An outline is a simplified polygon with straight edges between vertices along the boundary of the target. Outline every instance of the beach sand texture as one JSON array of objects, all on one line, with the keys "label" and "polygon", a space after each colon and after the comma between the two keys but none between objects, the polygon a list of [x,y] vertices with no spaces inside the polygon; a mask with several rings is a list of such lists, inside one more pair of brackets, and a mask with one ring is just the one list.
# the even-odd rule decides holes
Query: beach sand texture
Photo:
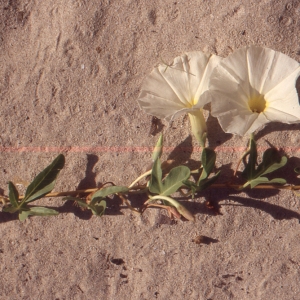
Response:
[{"label": "beach sand texture", "polygon": [[[1,95],[0,128],[0,186],[7,195],[7,181],[12,180],[22,192],[30,181],[60,153],[66,155],[66,164],[57,181],[55,191],[74,190],[78,188],[95,187],[109,180],[119,185],[128,185],[145,171],[145,166],[151,163],[151,151],[159,135],[150,135],[151,118],[139,108],[136,101],[143,79],[161,61],[171,63],[174,57],[188,51],[201,50],[225,57],[236,49],[253,44],[265,46],[284,53],[296,60],[300,60],[299,30],[300,18],[300,2],[281,0],[203,0],[185,1],[155,0],[151,1],[133,0],[56,0],[48,1],[21,0],[0,2],[0,91]],[[231,189],[209,189],[194,200],[183,199],[183,203],[196,215],[196,223],[170,220],[164,211],[150,208],[142,217],[134,214],[117,199],[112,199],[104,217],[98,218],[61,199],[43,199],[38,203],[58,208],[61,214],[54,217],[33,217],[21,223],[15,215],[0,212],[0,275],[0,299],[133,299],[199,299],[203,300],[244,299],[300,299],[300,198],[289,191],[252,191],[240,193]],[[281,149],[292,159],[285,172],[293,184],[298,182],[292,170],[300,161],[300,125],[271,124],[257,134],[259,148],[264,149],[271,144]],[[182,116],[170,126],[163,121],[166,149],[162,159],[174,159],[179,163],[191,163],[200,159],[200,149],[191,147],[198,144],[190,135],[188,119]],[[214,117],[208,117],[208,145],[217,151],[217,167],[223,169],[225,178],[231,175],[238,159],[247,145],[247,139],[224,134]],[[222,215],[216,215],[204,205],[204,200],[219,201]],[[145,198],[133,197],[132,204],[138,208]],[[201,235],[206,237],[206,243],[198,244],[194,240]],[[186,150],[173,150],[178,144]]]}]

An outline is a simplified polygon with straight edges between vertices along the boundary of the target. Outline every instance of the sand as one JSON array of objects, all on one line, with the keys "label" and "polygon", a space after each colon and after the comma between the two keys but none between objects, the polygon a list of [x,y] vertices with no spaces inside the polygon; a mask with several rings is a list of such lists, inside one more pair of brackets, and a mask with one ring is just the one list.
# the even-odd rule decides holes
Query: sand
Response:
[{"label": "sand", "polygon": [[[112,181],[120,185],[128,185],[145,170],[145,166],[151,162],[151,149],[159,135],[151,135],[151,117],[142,112],[136,102],[143,79],[161,61],[170,62],[181,53],[196,50],[207,51],[224,57],[241,47],[254,44],[266,46],[300,60],[299,35],[300,2],[281,0],[202,1],[83,0],[21,1],[1,1],[0,32],[1,61],[0,78],[1,107],[0,118],[0,147],[1,151],[0,186],[7,195],[7,181],[12,180],[22,192],[30,181],[60,153],[66,155],[66,164],[57,181],[55,191],[73,190],[77,188],[97,187],[103,182]],[[300,210],[299,198],[290,191],[255,191],[239,193],[231,189],[209,189],[193,200],[183,198],[183,202],[196,216],[196,223],[179,220],[170,220],[163,210],[148,209],[142,217],[133,213],[117,199],[112,199],[104,217],[98,218],[59,198],[41,199],[40,204],[58,208],[61,214],[54,217],[33,217],[21,223],[16,216],[0,212],[1,233],[0,250],[1,271],[0,299],[206,299],[300,299],[300,252],[299,248]],[[291,170],[299,163],[300,125],[271,124],[258,133],[258,145],[262,150],[271,144],[281,149],[292,159],[284,174],[293,183],[300,183]],[[190,135],[188,119],[183,117],[177,120],[170,126],[164,122],[165,145],[171,149],[163,153],[163,159],[172,159],[188,165],[199,159],[200,151],[195,140]],[[209,144],[217,153],[217,166],[225,175],[219,180],[225,182],[247,144],[247,139],[224,134],[214,118],[208,117]],[[216,215],[203,204],[206,199],[219,202],[222,215]],[[131,199],[133,205],[138,208],[145,199],[137,197]],[[171,151],[178,145],[186,147],[187,151]],[[200,235],[205,236],[205,243],[195,243]]]}]

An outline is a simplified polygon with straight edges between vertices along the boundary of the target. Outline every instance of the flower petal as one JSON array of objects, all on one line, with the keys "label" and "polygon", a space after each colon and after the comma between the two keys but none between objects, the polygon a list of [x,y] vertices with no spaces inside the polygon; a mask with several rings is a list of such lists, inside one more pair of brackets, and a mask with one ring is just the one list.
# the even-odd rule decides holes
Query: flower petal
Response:
[{"label": "flower petal", "polygon": [[232,110],[228,112],[228,113],[218,117],[219,122],[222,128],[226,132],[236,134],[241,136],[248,135],[260,128],[265,124],[269,122],[269,120],[263,114],[251,113],[248,112],[244,114],[240,114],[239,110]]},{"label": "flower petal", "polygon": [[230,109],[231,105],[233,109],[237,106],[238,107],[244,108],[249,104],[247,104],[250,92],[252,89],[249,82],[248,75],[246,57],[246,53],[245,48],[235,52],[231,55],[221,61],[217,67],[213,71],[210,77],[209,86],[209,91],[205,95],[212,103],[212,115],[216,117],[220,114],[226,112],[226,108]]},{"label": "flower petal", "polygon": [[269,121],[276,122],[280,122],[290,124],[295,123],[299,123],[299,117],[297,116],[292,112],[284,112],[281,110],[280,110],[270,107],[264,114]]},{"label": "flower petal", "polygon": [[[174,99],[163,98],[146,92],[147,91],[142,91],[140,95],[138,100],[140,107],[144,109],[147,114],[153,115],[159,118],[164,118],[168,121],[170,121],[174,115],[181,111],[185,109],[185,106],[180,103],[173,101]],[[180,114],[176,115],[179,116]]]},{"label": "flower petal", "polygon": [[248,65],[249,79],[251,86],[255,89],[261,94],[265,94],[288,77],[299,67],[299,63],[286,55],[268,48],[252,46],[247,49],[247,59]]},{"label": "flower petal", "polygon": [[247,48],[243,48],[236,51],[221,61],[219,65],[215,68],[212,74],[211,81],[209,85],[209,89],[213,88],[214,89],[218,88],[221,82],[223,86],[219,88],[223,90],[230,82],[230,86],[228,86],[228,92],[232,92],[233,90],[237,90],[241,93],[248,97],[252,89],[249,80],[248,68],[247,59]]},{"label": "flower petal", "polygon": [[173,63],[169,66],[165,65],[160,65],[151,72],[146,78],[142,86],[138,100],[140,107],[150,114],[160,118],[164,118],[170,120],[194,108],[200,108],[208,102],[204,96],[201,100],[201,95],[208,89],[208,79],[213,69],[219,62],[221,58],[214,55],[207,55],[199,51],[197,52],[189,52],[175,58]]},{"label": "flower petal", "polygon": [[[195,106],[195,107],[199,108],[203,107],[206,103],[208,103],[205,97],[201,97],[205,91],[206,92],[208,90],[208,86],[211,74],[215,67],[219,64],[222,59],[221,57],[215,55],[211,55],[209,56],[205,55],[204,56],[202,52],[195,52],[198,57],[198,59],[191,60],[191,71],[195,73],[196,77],[191,80],[197,80],[194,85],[195,87],[198,84],[197,90],[194,92]],[[199,80],[200,78],[200,82],[199,84]]]},{"label": "flower petal", "polygon": [[195,75],[191,73],[190,66],[189,62],[192,58],[187,55],[189,54],[183,54],[183,55],[175,58],[171,66],[159,65],[158,70],[165,81],[169,85],[173,91],[184,105],[185,106],[189,106],[190,102],[193,98],[193,90],[194,88],[191,81],[191,77],[194,77]]},{"label": "flower petal", "polygon": [[[300,112],[299,97],[297,91],[295,87],[296,81],[300,74],[300,65],[298,68],[266,94],[265,98],[269,103],[265,113],[268,119],[275,121],[280,121],[285,123],[296,122],[300,122]],[[276,118],[274,118],[274,114],[277,110],[278,114]],[[272,118],[271,115],[271,109],[272,111]]]},{"label": "flower petal", "polygon": [[[241,135],[251,133],[265,124],[271,121],[278,121],[286,123],[291,123],[300,122],[300,109],[298,97],[295,87],[296,78],[300,75],[300,68],[297,62],[283,54],[267,48],[252,46],[235,51],[233,54],[222,60],[212,73],[211,80],[209,84],[209,91],[204,95],[212,102],[211,109],[212,115],[218,118],[223,131]],[[266,101],[263,105],[261,101]]]}]

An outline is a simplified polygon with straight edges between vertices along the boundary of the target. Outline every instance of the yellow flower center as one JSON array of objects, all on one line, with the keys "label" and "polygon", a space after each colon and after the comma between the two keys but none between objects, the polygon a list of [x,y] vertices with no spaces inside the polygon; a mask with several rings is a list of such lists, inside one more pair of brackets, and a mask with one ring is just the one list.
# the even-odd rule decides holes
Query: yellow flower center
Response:
[{"label": "yellow flower center", "polygon": [[268,104],[263,95],[258,95],[253,97],[248,100],[249,109],[253,112],[255,113],[259,113],[264,112],[264,111],[268,105],[266,104]]},{"label": "yellow flower center", "polygon": [[193,106],[197,104],[198,101],[193,98],[193,99],[190,100],[188,104],[188,108],[192,108]]}]

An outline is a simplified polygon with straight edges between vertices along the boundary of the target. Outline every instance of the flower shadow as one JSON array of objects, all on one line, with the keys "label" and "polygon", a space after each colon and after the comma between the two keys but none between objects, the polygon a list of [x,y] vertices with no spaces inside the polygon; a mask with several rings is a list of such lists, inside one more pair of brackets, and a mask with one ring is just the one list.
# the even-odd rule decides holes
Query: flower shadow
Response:
[{"label": "flower shadow", "polygon": [[172,150],[168,156],[167,160],[174,160],[179,163],[182,163],[190,159],[191,156],[193,151],[192,138],[192,136],[190,135],[180,143]]},{"label": "flower shadow", "polygon": [[268,124],[267,123],[266,127],[261,130],[257,133],[255,135],[255,139],[258,140],[273,132],[278,132],[287,131],[291,132],[292,131],[300,131],[300,124],[286,124],[277,122],[273,122]]},{"label": "flower shadow", "polygon": [[87,154],[87,163],[86,167],[85,176],[79,183],[77,188],[78,190],[94,188],[96,187],[96,182],[95,180],[96,176],[96,172],[93,172],[93,169],[99,159],[97,155],[91,154]]},{"label": "flower shadow", "polygon": [[194,147],[192,143],[192,137],[190,134],[189,136],[174,148],[169,154],[166,160],[171,161],[171,162],[168,168],[170,169],[179,165],[183,165],[187,166],[191,169],[198,168],[199,166],[199,161],[195,160],[191,158],[192,152],[193,154]]},{"label": "flower shadow", "polygon": [[224,133],[224,132],[219,123],[217,118],[213,117],[210,113],[209,116],[206,123],[207,123],[207,137],[209,148],[214,149],[219,146],[225,143],[232,138],[233,135],[229,133]]}]

